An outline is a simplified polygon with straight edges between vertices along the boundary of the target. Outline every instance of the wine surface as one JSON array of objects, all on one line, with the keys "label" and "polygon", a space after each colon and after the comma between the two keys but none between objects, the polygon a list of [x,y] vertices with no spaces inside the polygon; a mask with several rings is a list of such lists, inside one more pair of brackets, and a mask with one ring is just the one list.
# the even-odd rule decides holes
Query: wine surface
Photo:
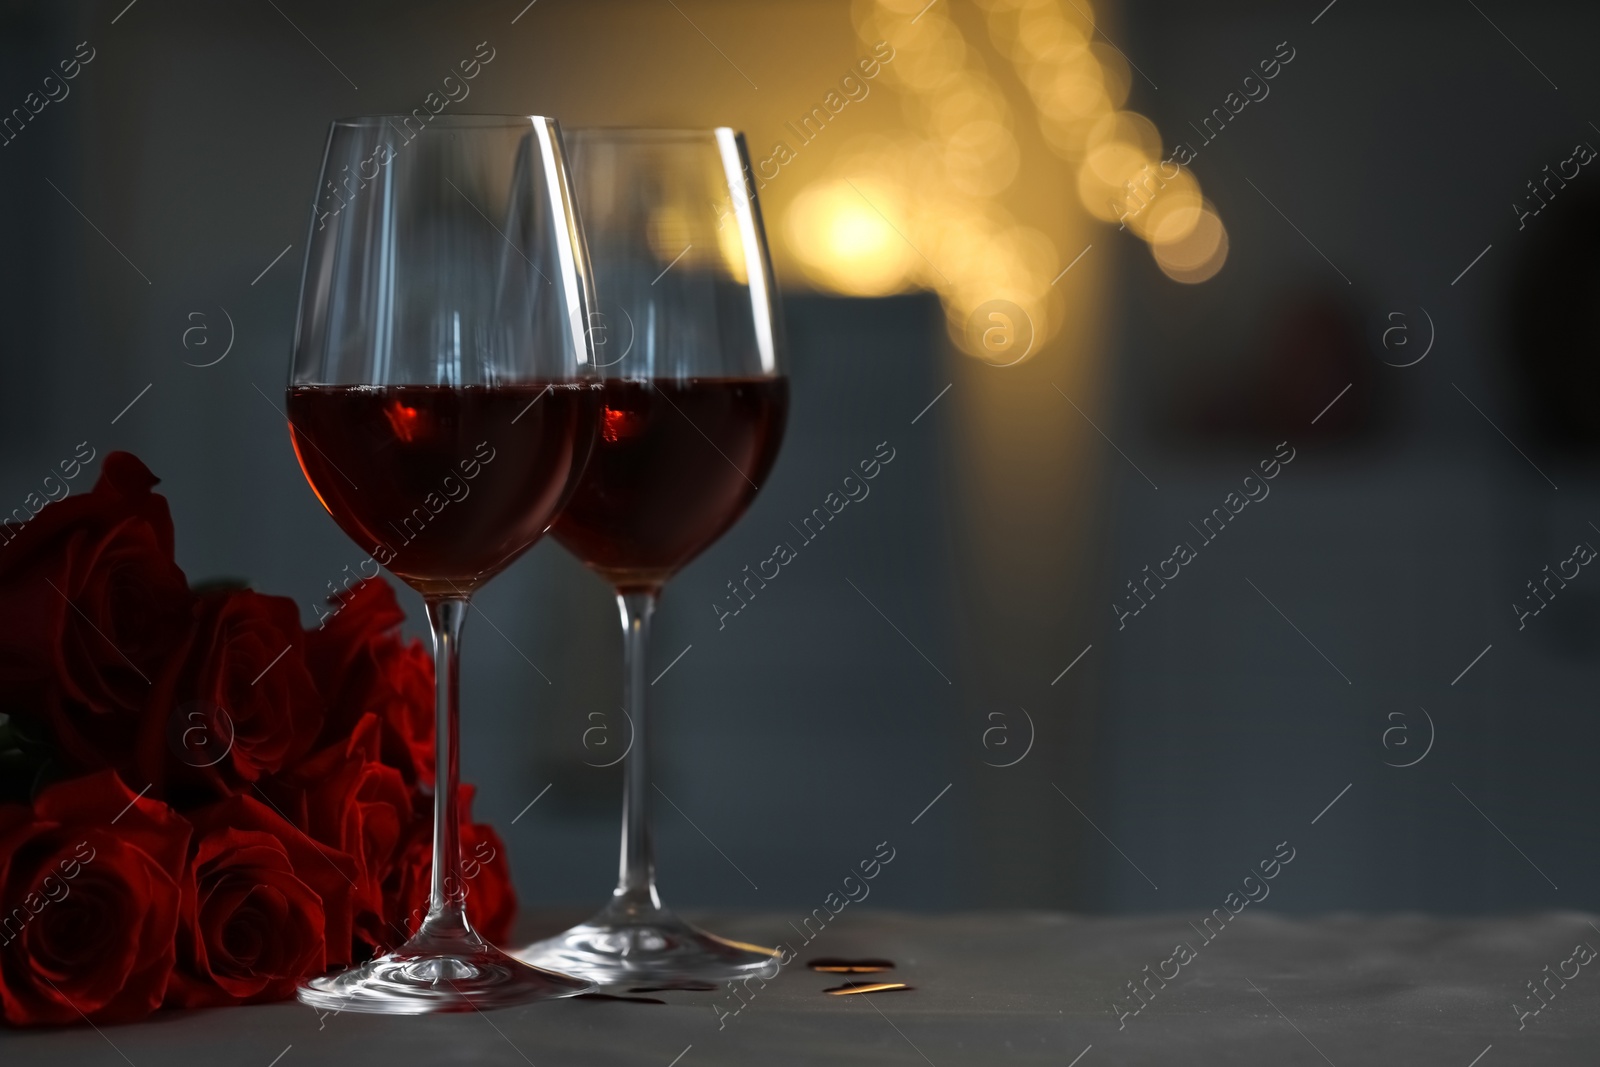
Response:
[{"label": "wine surface", "polygon": [[290,388],[287,400],[291,437],[301,467],[321,502],[344,531],[376,561],[424,595],[466,594],[504,568],[543,534],[571,492],[592,448],[600,397],[598,384],[527,383],[502,386],[302,386]]},{"label": "wine surface", "polygon": [[622,592],[654,590],[724,533],[743,514],[775,462],[787,415],[788,385],[783,378],[691,378],[640,380],[612,379],[603,383],[599,434],[587,469],[551,532],[566,548]]}]

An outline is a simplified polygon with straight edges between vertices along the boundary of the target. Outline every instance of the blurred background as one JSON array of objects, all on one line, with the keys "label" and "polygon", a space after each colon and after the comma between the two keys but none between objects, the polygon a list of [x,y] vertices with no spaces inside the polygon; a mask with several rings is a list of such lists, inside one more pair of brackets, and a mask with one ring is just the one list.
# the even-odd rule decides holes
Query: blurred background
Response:
[{"label": "blurred background", "polygon": [[[1299,857],[1268,905],[1291,911],[1393,909],[1468,912],[1600,907],[1596,694],[1600,574],[1548,582],[1581,541],[1600,545],[1597,293],[1596,41],[1600,11],[1582,3],[1122,2],[1079,0],[663,0],[323,3],[288,0],[25,3],[0,1],[0,289],[8,383],[0,426],[0,491],[17,503],[79,445],[136,451],[163,479],[190,579],[238,575],[311,609],[362,555],[322,512],[295,464],[280,412],[312,187],[331,118],[420,108],[460,60],[493,52],[456,111],[555,114],[567,125],[732,125],[747,132],[786,307],[793,386],[790,430],[775,471],[745,519],[668,588],[653,650],[659,766],[658,849],[664,898],[680,907],[807,912],[884,839],[898,850],[873,902],[908,909],[1209,910],[1283,840]],[[600,768],[624,748],[616,615],[606,587],[546,542],[482,592],[465,651],[464,776],[509,846],[523,905],[597,906],[615,880],[620,767]],[[878,480],[744,610],[719,627],[713,602],[880,446],[895,454]],[[76,78],[44,82],[76,56]]]}]

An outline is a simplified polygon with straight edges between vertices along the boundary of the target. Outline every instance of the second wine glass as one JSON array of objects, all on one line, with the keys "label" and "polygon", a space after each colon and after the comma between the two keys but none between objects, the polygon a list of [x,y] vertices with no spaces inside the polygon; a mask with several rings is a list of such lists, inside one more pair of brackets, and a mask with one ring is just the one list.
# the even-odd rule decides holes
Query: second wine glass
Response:
[{"label": "second wine glass", "polygon": [[652,732],[645,708],[648,634],[659,595],[669,578],[723,534],[744,513],[774,463],[787,416],[788,388],[780,368],[781,329],[767,248],[742,136],[730,130],[568,130],[574,186],[595,273],[598,306],[596,358],[604,383],[599,441],[579,486],[553,529],[556,538],[615,589],[624,639],[624,693],[633,739],[626,758],[620,877],[610,902],[589,921],[517,952],[528,963],[592,977],[601,983],[708,981],[778,972],[775,951],[722,938],[688,924],[663,906],[656,889],[650,811],[657,789],[648,770]]}]

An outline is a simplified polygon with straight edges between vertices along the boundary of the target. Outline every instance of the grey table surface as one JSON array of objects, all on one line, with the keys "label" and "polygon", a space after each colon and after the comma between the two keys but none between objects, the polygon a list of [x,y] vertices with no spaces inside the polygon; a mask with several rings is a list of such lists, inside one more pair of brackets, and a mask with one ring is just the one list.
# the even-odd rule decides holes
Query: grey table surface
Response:
[{"label": "grey table surface", "polygon": [[[727,936],[775,944],[786,933],[799,958],[763,989],[755,982],[743,1003],[728,991],[651,993],[665,1004],[592,999],[560,1001],[487,1013],[407,1018],[319,1014],[297,1003],[159,1014],[143,1022],[112,1027],[0,1032],[0,1064],[270,1067],[341,1064],[623,1065],[697,1067],[715,1064],[1043,1064],[1090,1067],[1106,1064],[1384,1064],[1453,1067],[1600,1063],[1600,963],[1574,963],[1577,944],[1600,946],[1600,919],[1572,912],[1489,919],[1450,919],[1416,915],[1289,918],[1247,911],[1207,943],[1184,916],[1113,918],[1030,912],[927,916],[849,908],[804,946],[784,916],[723,917],[714,925]],[[806,970],[804,961],[821,956],[886,956],[912,991],[836,997],[821,994],[840,977]],[[1135,1003],[1126,983],[1145,978],[1145,969],[1179,973],[1136,1014],[1117,1016]],[[1186,965],[1165,964],[1180,941],[1195,951]],[[1529,981],[1546,992],[1536,1001]]]}]

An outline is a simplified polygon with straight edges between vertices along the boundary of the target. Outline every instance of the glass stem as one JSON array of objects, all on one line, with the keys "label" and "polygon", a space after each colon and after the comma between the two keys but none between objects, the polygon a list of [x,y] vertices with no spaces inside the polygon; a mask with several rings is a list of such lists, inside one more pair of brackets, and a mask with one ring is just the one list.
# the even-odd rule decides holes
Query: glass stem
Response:
[{"label": "glass stem", "polygon": [[432,631],[435,657],[436,689],[436,748],[435,761],[433,854],[429,909],[417,936],[433,938],[458,939],[475,937],[466,916],[464,886],[461,875],[459,799],[459,640],[469,604],[467,597],[439,597],[427,599],[427,612]]},{"label": "glass stem", "polygon": [[631,722],[632,742],[624,762],[623,821],[618,885],[613,895],[613,908],[621,907],[633,913],[661,910],[655,884],[655,868],[651,828],[649,791],[651,787],[649,771],[650,732],[647,720],[645,674],[650,623],[658,598],[654,592],[619,593],[617,598],[623,630],[624,656],[624,705]]}]

